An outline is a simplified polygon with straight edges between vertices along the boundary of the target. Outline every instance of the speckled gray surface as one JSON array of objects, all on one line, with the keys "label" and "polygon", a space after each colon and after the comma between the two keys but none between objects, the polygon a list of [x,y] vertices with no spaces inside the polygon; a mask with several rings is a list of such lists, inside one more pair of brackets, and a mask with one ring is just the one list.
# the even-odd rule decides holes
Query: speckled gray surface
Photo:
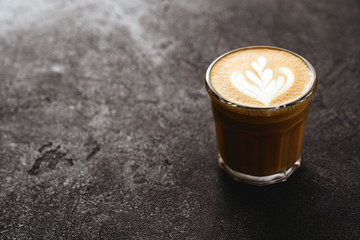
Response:
[{"label": "speckled gray surface", "polygon": [[[360,116],[360,62],[359,1],[262,1],[258,0],[228,1],[205,0],[197,1],[56,1],[16,1],[0,1],[0,239],[360,239],[359,192]],[[217,167],[215,134],[208,96],[204,88],[204,75],[207,67],[214,58],[228,50],[249,45],[275,45],[297,52],[312,62],[317,70],[320,84],[313,101],[307,126],[303,152],[303,165],[287,182],[260,188],[233,182]]]}]

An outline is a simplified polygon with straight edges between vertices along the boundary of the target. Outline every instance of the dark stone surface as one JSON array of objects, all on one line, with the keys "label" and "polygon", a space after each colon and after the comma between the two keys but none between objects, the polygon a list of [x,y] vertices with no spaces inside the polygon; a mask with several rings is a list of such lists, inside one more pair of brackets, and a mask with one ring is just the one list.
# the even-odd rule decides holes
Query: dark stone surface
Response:
[{"label": "dark stone surface", "polygon": [[[261,0],[225,1],[208,0],[194,1],[44,1],[0,1],[0,239],[360,239],[360,176],[359,172],[360,138],[360,64],[359,1],[313,1]],[[208,96],[204,88],[204,75],[207,67],[214,58],[228,50],[249,45],[275,45],[295,51],[309,60],[317,69],[320,85],[314,98],[308,122],[303,150],[303,165],[287,182],[260,188],[233,182],[217,167],[215,134]]]}]

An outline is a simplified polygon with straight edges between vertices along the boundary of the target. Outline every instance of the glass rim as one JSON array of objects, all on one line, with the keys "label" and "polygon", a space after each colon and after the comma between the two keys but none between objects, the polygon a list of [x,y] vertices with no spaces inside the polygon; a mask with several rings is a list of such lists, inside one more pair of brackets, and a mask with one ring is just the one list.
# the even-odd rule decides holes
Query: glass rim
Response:
[{"label": "glass rim", "polygon": [[[300,55],[289,50],[278,47],[270,46],[249,46],[235,49],[227,52],[223,54],[217,58],[211,63],[206,72],[206,78],[205,82],[209,94],[213,96],[220,101],[226,104],[237,108],[241,108],[249,110],[256,110],[254,111],[263,110],[272,110],[284,108],[295,105],[302,102],[306,100],[313,95],[317,87],[318,83],[317,77],[315,69],[310,62]],[[211,71],[214,66],[219,60],[228,55],[235,52],[248,49],[252,49],[254,48],[264,48],[278,50],[287,52],[301,59],[309,68],[312,75],[312,81],[311,85],[307,91],[302,95],[298,98],[293,101],[280,105],[269,107],[259,107],[249,106],[238,104],[228,100],[224,97],[219,94],[212,86],[210,77]]]}]

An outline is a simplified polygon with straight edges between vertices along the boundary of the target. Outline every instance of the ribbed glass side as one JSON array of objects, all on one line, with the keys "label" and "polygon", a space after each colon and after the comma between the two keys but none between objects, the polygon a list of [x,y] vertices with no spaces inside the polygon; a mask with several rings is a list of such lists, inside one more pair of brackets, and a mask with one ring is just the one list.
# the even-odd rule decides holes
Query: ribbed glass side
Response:
[{"label": "ribbed glass side", "polygon": [[263,121],[253,123],[247,117],[246,121],[242,121],[239,113],[224,112],[224,109],[215,102],[213,102],[212,107],[215,122],[218,150],[224,163],[232,170],[241,173],[256,176],[265,176],[286,171],[300,158],[306,120],[309,108],[309,103],[301,108],[294,114],[289,117],[286,116],[287,112],[284,109],[284,114],[276,119],[272,119],[268,121],[267,117],[263,117]]}]

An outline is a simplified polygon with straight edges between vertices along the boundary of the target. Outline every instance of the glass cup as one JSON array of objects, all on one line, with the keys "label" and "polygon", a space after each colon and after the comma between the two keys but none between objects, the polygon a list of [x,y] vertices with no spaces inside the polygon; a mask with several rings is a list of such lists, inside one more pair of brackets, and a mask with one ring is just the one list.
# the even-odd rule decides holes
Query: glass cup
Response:
[{"label": "glass cup", "polygon": [[[207,71],[205,85],[210,96],[216,131],[218,154],[218,162],[220,167],[235,180],[255,185],[266,185],[278,182],[284,181],[300,166],[301,160],[301,154],[305,128],[305,124],[309,111],[311,99],[317,87],[318,83],[314,67],[304,58],[290,51],[276,47],[258,46],[253,46],[234,50],[224,54],[215,60],[209,67]],[[235,51],[239,51],[251,48],[264,48],[285,51],[294,55],[304,61],[307,65],[314,79],[312,85],[309,89],[302,97],[295,101],[280,106],[272,107],[250,107],[241,105],[228,101],[218,93],[216,91],[211,84],[210,77],[211,70],[215,63],[225,56]]]}]

